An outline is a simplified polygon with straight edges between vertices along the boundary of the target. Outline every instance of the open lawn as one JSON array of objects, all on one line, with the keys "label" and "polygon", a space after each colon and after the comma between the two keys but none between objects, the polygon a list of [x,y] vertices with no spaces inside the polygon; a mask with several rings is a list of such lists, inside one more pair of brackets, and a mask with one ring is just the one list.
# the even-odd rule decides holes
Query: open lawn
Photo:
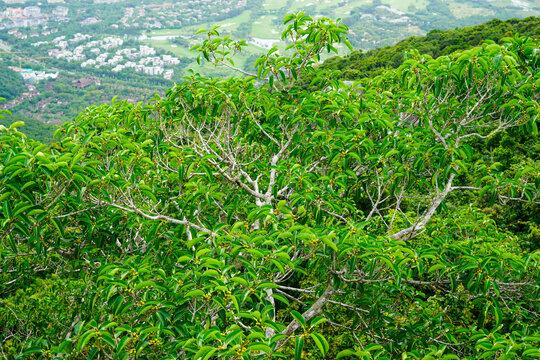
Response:
[{"label": "open lawn", "polygon": [[275,16],[266,15],[261,17],[253,23],[252,28],[252,36],[257,38],[268,39],[279,39],[281,31],[283,30],[283,26],[279,26],[274,22],[278,18]]},{"label": "open lawn", "polygon": [[450,8],[454,16],[459,19],[469,17],[467,16],[483,14],[484,15],[494,15],[493,11],[480,8],[467,5],[468,4],[457,3],[456,4],[452,4],[451,3]]},{"label": "open lawn", "polygon": [[411,5],[418,10],[424,10],[428,4],[428,0],[383,0],[382,3],[400,11],[404,12],[408,12],[408,10]]},{"label": "open lawn", "polygon": [[263,4],[263,8],[266,10],[274,10],[279,9],[286,5],[287,1],[285,0],[266,0]]},{"label": "open lawn", "polygon": [[177,35],[184,35],[188,36],[193,35],[199,30],[203,28],[205,29],[209,29],[215,26],[221,26],[221,31],[232,32],[236,31],[240,25],[246,23],[250,21],[250,11],[245,11],[238,16],[221,21],[218,21],[206,23],[201,23],[194,25],[184,27],[180,29],[165,29],[153,30],[146,33],[147,36]]}]

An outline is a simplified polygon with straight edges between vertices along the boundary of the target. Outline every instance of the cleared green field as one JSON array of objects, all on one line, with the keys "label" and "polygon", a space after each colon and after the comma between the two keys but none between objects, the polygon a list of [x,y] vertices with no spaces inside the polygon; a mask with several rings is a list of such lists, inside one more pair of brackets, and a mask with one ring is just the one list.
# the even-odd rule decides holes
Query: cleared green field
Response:
[{"label": "cleared green field", "polygon": [[[253,22],[252,29],[252,36],[257,38],[268,39],[279,39],[281,31],[283,30],[283,26],[278,26],[275,24],[275,20],[279,20],[277,16],[265,15],[267,16],[262,16],[257,20]],[[277,23],[282,24],[282,20]]]},{"label": "cleared green field", "polygon": [[424,10],[429,2],[426,0],[383,0],[382,3],[400,11],[405,12],[407,12],[409,8],[411,5],[418,10]]},{"label": "cleared green field", "polygon": [[287,1],[285,0],[266,0],[263,5],[263,8],[266,10],[274,10],[279,9],[286,5]]},{"label": "cleared green field", "polygon": [[220,21],[211,22],[205,23],[201,23],[194,25],[184,27],[180,29],[165,29],[153,30],[146,33],[147,36],[155,36],[178,35],[184,35],[188,36],[192,35],[199,30],[203,28],[206,29],[210,29],[215,26],[220,26],[221,30],[219,31],[233,32],[237,30],[239,26],[250,21],[250,11],[245,11],[239,15],[235,17]]},{"label": "cleared green field", "polygon": [[471,6],[464,4],[451,4],[450,8],[454,16],[459,19],[464,18],[468,16],[481,14],[490,15],[494,15],[493,11],[480,8]]},{"label": "cleared green field", "polygon": [[169,40],[144,40],[143,42],[156,48],[160,48],[171,52],[178,57],[193,57],[194,53],[190,52],[188,48],[178,45],[174,44]]}]

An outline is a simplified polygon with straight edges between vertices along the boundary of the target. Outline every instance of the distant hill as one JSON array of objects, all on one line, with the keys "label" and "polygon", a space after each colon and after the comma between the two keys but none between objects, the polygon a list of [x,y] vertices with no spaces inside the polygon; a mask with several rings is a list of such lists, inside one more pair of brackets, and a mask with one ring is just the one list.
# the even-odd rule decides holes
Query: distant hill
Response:
[{"label": "distant hill", "polygon": [[[517,34],[529,36],[540,36],[540,17],[529,17],[524,19],[513,19],[502,21],[496,19],[480,25],[444,31],[438,30],[433,30],[421,37],[410,37],[394,45],[375,49],[365,52],[358,50],[345,57],[336,56],[327,60],[321,65],[322,69],[341,71],[343,79],[352,80],[368,77],[381,73],[385,68],[398,68],[403,62],[403,55],[406,50],[416,49],[422,54],[427,54],[435,58],[443,55],[447,55],[457,50],[468,49],[478,45],[486,40],[498,41],[505,36],[513,36]],[[304,80],[303,84],[309,83],[311,79],[308,75]]]}]

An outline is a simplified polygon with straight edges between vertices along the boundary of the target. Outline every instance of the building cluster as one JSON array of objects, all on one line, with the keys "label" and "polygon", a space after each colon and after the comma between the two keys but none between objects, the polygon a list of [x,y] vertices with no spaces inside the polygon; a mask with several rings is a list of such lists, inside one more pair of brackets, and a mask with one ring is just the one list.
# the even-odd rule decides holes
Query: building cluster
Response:
[{"label": "building cluster", "polygon": [[[166,1],[161,4],[143,4],[136,6],[126,7],[122,18],[117,22],[109,25],[114,28],[123,27],[127,28],[134,27],[143,27],[147,29],[156,29],[183,26],[207,21],[209,17],[225,18],[239,12],[247,6],[247,0],[187,0],[189,1],[176,2]],[[70,10],[65,0],[47,0],[49,4],[58,4],[53,7],[43,7],[40,1],[37,5],[25,6],[25,0],[2,0],[10,2],[6,10],[0,13],[0,29],[24,27],[34,27],[52,22],[69,21]],[[98,17],[91,16],[80,21],[80,25],[90,25],[102,22]],[[94,0],[94,4],[116,2],[116,0]]]},{"label": "building cluster", "polygon": [[24,27],[33,27],[46,24],[51,21],[56,22],[69,21],[68,15],[69,9],[63,6],[57,6],[49,13],[42,13],[40,6],[27,6],[25,7],[9,7],[0,13],[0,29]]},{"label": "building cluster", "polygon": [[121,38],[112,36],[106,37],[100,40],[91,40],[92,35],[78,33],[68,40],[65,36],[60,36],[50,41],[41,41],[31,44],[34,46],[52,45],[55,47],[47,51],[48,55],[57,59],[61,59],[71,62],[76,61],[81,62],[80,66],[84,68],[92,68],[110,67],[112,72],[119,72],[125,69],[129,69],[134,71],[151,75],[161,75],[167,79],[172,79],[174,74],[174,70],[166,68],[180,64],[180,60],[176,57],[169,55],[165,55],[157,56],[155,48],[145,45],[141,45],[137,48],[133,47],[123,48],[124,40]]},{"label": "building cluster", "polygon": [[58,76],[58,72],[50,73],[48,73],[44,71],[38,71],[30,70],[28,71],[22,71],[21,74],[25,82],[31,83],[35,83],[42,80],[51,79],[56,79]]},{"label": "building cluster", "polygon": [[38,71],[30,69],[21,69],[17,67],[11,66],[9,68],[14,71],[20,73],[20,74],[26,83],[35,83],[42,80],[51,79],[56,79],[58,76],[58,72],[50,73],[43,71]]},{"label": "building cluster", "polygon": [[165,2],[161,4],[147,4],[141,5],[135,8],[131,7],[126,8],[123,16],[119,22],[125,27],[137,27],[141,26],[147,29],[157,28],[176,27],[199,23],[205,21],[210,17],[225,17],[230,16],[233,11],[239,11],[247,6],[247,0],[190,0],[179,2]]},{"label": "building cluster", "polygon": [[[141,57],[137,62],[133,61],[128,61],[122,64],[116,65],[111,71],[117,72],[121,71],[125,69],[132,69],[137,72],[142,72],[146,74],[153,75],[163,75],[167,79],[172,79],[174,74],[174,70],[170,69],[165,69],[166,66],[170,66],[179,64],[180,62],[178,58],[168,55],[164,55],[160,57],[158,56],[145,57]],[[125,49],[130,50],[132,54],[134,49]]]}]

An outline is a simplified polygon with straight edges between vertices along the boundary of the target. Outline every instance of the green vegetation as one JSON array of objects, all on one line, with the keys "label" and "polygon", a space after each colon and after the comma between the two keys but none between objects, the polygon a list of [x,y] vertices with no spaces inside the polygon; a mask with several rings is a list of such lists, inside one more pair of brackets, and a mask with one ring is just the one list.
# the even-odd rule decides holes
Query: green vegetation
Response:
[{"label": "green vegetation", "polygon": [[[157,78],[158,85],[148,82],[144,89],[141,84],[144,77],[140,78],[139,82],[134,84],[128,80],[116,80],[106,77],[99,84],[93,83],[82,88],[76,86],[77,80],[86,77],[78,77],[84,75],[79,73],[75,75],[62,74],[57,79],[40,83],[36,85],[40,94],[12,108],[12,111],[31,117],[37,118],[43,122],[60,123],[73,120],[88,106],[110,102],[115,96],[121,99],[128,99],[132,102],[146,100],[152,97],[162,89],[160,83],[167,82]],[[122,73],[116,74],[119,78]]]},{"label": "green vegetation", "polygon": [[[255,61],[255,74],[239,78],[215,79],[193,75],[145,104],[122,101],[92,106],[56,131],[57,142],[49,146],[26,138],[22,121],[0,129],[0,352],[5,358],[148,359],[248,359],[262,357],[296,359],[424,359],[539,358],[540,251],[535,244],[500,226],[476,204],[490,206],[495,217],[500,208],[539,214],[540,176],[537,141],[540,110],[540,41],[515,35],[438,58],[409,49],[402,65],[349,85],[316,65],[321,54],[341,43],[348,46],[346,25],[323,18],[314,19],[300,13],[286,16],[283,37],[289,39],[287,54],[273,49]],[[247,46],[212,29],[202,32],[206,39],[194,49],[202,61],[234,68],[229,57]],[[312,90],[297,86],[299,74],[313,73]]]},{"label": "green vegetation", "polygon": [[[471,48],[480,45],[486,41],[501,42],[504,37],[517,35],[537,37],[540,32],[540,17],[530,17],[525,19],[511,19],[506,21],[494,20],[481,25],[446,31],[434,30],[422,37],[412,37],[404,40],[394,45],[363,52],[359,50],[353,52],[347,57],[334,57],[327,60],[320,66],[320,70],[332,72],[332,76],[346,80],[355,80],[371,77],[383,74],[392,68],[397,68],[402,65],[407,54],[410,49],[416,49],[419,53],[428,55],[435,58],[450,55],[458,50]],[[526,135],[514,130],[509,130],[496,135],[489,141],[487,146],[483,143],[476,144],[476,150],[485,157],[490,156],[503,165],[505,170],[511,171],[516,165],[538,161],[540,145],[537,136],[530,134]],[[540,220],[538,207],[523,206],[523,204],[512,204],[504,209],[477,199],[473,203],[486,213],[491,214],[501,228],[508,230],[519,236],[522,245],[534,249],[540,248],[540,234],[537,229]],[[315,76],[308,73],[304,73],[300,82],[300,87],[311,88],[308,84],[314,80]]]},{"label": "green vegetation", "polygon": [[3,118],[0,118],[0,125],[7,127],[9,127],[14,123],[20,122],[24,122],[25,125],[24,130],[25,135],[30,138],[45,144],[50,144],[53,140],[53,135],[55,131],[58,127],[54,125],[45,123],[25,116],[21,114],[9,114],[3,113]]},{"label": "green vegetation", "polygon": [[325,61],[321,68],[327,70],[338,70],[342,72],[342,78],[350,80],[374,76],[382,73],[389,68],[397,68],[403,63],[406,52],[411,49],[417,49],[420,53],[435,57],[449,55],[458,50],[469,49],[479,45],[486,40],[499,41],[506,36],[513,36],[517,34],[524,36],[538,36],[540,32],[540,17],[530,17],[522,20],[513,19],[505,21],[495,20],[476,26],[444,31],[438,30],[432,30],[424,37],[411,37],[400,42],[395,45],[379,48],[365,52],[358,50],[345,57],[334,57]]},{"label": "green vegetation", "polygon": [[0,63],[0,98],[3,98],[7,100],[11,100],[16,98],[23,93],[26,89],[24,82],[21,76],[17,73],[8,68]]}]

